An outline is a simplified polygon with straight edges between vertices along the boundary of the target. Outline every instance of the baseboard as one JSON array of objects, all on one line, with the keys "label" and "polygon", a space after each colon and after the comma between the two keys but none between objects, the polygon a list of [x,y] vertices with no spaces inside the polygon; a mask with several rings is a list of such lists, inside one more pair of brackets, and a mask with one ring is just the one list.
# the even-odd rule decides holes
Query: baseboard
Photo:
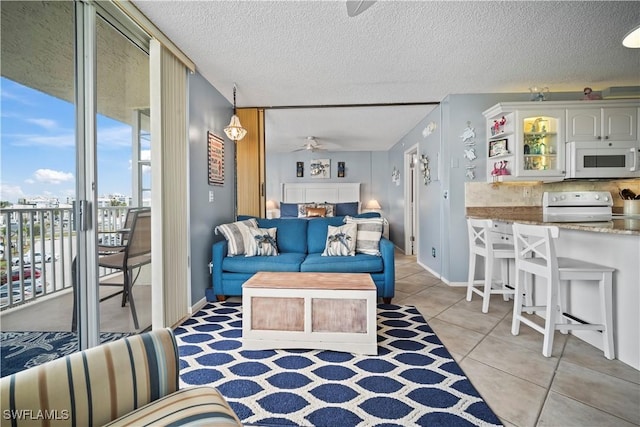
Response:
[{"label": "baseboard", "polygon": [[431,274],[449,286],[454,287],[465,287],[467,286],[467,282],[452,282],[447,279],[443,277],[437,272],[432,269],[423,263],[419,261],[417,261],[418,266],[419,265]]},{"label": "baseboard", "polygon": [[205,296],[203,298],[190,307],[190,315],[192,315],[197,312],[205,306],[208,302]]}]

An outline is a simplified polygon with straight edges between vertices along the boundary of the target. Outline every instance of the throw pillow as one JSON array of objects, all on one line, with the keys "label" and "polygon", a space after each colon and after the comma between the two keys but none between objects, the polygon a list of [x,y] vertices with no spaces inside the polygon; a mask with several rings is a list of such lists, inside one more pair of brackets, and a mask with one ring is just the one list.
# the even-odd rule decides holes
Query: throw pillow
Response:
[{"label": "throw pillow", "polygon": [[355,255],[356,242],[357,226],[356,224],[347,224],[337,227],[328,225],[327,239],[324,252],[323,251],[322,256],[351,256]]},{"label": "throw pillow", "polygon": [[278,255],[278,251],[276,241],[276,236],[277,228],[272,228],[267,229],[257,228],[249,228],[249,233],[250,237],[246,254],[247,257],[254,256],[274,256]]},{"label": "throw pillow", "polygon": [[328,217],[333,217],[335,214],[335,205],[331,203],[319,203],[315,205],[318,208],[325,208],[325,216]]},{"label": "throw pillow", "polygon": [[257,228],[258,226],[256,219],[253,218],[242,221],[238,221],[233,223],[224,224],[217,226],[214,230],[216,234],[221,233],[228,242],[228,256],[244,255],[246,252],[246,246],[245,242],[247,242],[249,238],[249,228]]},{"label": "throw pillow", "polygon": [[379,242],[383,232],[384,224],[384,218],[355,218],[348,216],[343,220],[348,224],[357,224],[356,252],[366,254],[380,256],[381,254],[379,250]]},{"label": "throw pillow", "polygon": [[326,211],[327,210],[323,207],[316,207],[312,208],[311,207],[307,208],[307,217],[325,217]]},{"label": "throw pillow", "polygon": [[315,208],[315,203],[300,203],[302,204],[298,204],[298,216],[299,218],[303,218],[307,216],[307,209],[310,208]]},{"label": "throw pillow", "polygon": [[291,217],[293,218],[298,217],[298,207],[297,203],[287,203],[281,202],[280,205],[280,217],[283,218],[287,217],[285,218]]},{"label": "throw pillow", "polygon": [[359,206],[359,202],[346,202],[342,203],[336,203],[335,216],[345,216],[349,215],[353,216],[358,214]]}]

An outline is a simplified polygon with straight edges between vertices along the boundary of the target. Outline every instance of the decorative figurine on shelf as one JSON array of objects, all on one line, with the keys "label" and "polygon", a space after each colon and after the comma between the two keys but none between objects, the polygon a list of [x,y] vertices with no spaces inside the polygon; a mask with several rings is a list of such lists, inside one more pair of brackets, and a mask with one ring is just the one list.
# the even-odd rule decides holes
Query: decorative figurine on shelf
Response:
[{"label": "decorative figurine on shelf", "polygon": [[507,121],[505,117],[506,116],[502,116],[499,122],[500,131],[504,132],[504,127]]},{"label": "decorative figurine on shelf", "polygon": [[590,87],[585,87],[583,90],[584,95],[582,99],[583,100],[601,100],[602,96],[598,94],[594,93]]},{"label": "decorative figurine on shelf", "polygon": [[535,86],[529,88],[531,95],[531,101],[545,101],[549,94],[549,88],[547,87],[542,87],[542,88]]},{"label": "decorative figurine on shelf", "polygon": [[507,168],[507,163],[509,163],[505,160],[502,160],[502,161],[494,163],[494,168],[491,173],[492,176],[510,175],[510,173]]},{"label": "decorative figurine on shelf", "polygon": [[493,135],[496,135],[500,133],[500,124],[498,120],[494,120],[493,129]]}]

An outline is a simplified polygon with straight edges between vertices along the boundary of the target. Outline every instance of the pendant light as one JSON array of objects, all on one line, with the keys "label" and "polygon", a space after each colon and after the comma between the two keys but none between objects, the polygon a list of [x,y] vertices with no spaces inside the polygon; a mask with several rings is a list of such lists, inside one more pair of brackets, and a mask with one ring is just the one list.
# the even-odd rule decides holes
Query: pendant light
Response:
[{"label": "pendant light", "polygon": [[243,139],[247,133],[246,129],[242,127],[239,117],[236,114],[236,93],[237,87],[234,82],[233,91],[233,115],[230,122],[228,126],[223,129],[228,138],[236,142]]}]

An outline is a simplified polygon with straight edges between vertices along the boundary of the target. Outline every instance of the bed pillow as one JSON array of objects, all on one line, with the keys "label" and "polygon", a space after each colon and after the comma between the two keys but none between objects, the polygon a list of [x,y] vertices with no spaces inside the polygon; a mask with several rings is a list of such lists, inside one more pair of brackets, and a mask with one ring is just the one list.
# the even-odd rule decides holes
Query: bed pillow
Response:
[{"label": "bed pillow", "polygon": [[327,217],[331,217],[335,216],[335,205],[331,203],[325,203],[327,202],[323,203],[318,203],[316,204],[316,208],[324,208],[325,210],[325,216]]},{"label": "bed pillow", "polygon": [[287,203],[281,202],[280,205],[280,217],[283,218],[297,218],[298,216],[298,204],[296,203]]},{"label": "bed pillow", "polygon": [[345,203],[337,203],[336,205],[335,216],[354,216],[358,214],[359,202],[347,202]]},{"label": "bed pillow", "polygon": [[383,233],[384,225],[384,218],[355,218],[348,216],[343,220],[348,224],[357,224],[356,249],[357,253],[380,256],[381,254],[379,250],[379,242]]},{"label": "bed pillow", "polygon": [[250,238],[248,242],[246,254],[247,257],[256,256],[274,256],[278,255],[278,251],[276,239],[277,228],[272,228],[267,229],[259,228],[248,228]]},{"label": "bed pillow", "polygon": [[224,224],[217,226],[214,230],[216,234],[220,233],[224,236],[228,243],[228,256],[245,255],[248,241],[250,237],[249,232],[249,228],[256,228],[258,227],[256,219],[252,218],[243,221],[239,221],[232,223]]},{"label": "bed pillow", "polygon": [[324,253],[323,251],[322,256],[351,256],[355,255],[356,241],[357,225],[353,223],[337,227],[332,226],[328,226],[327,238]]},{"label": "bed pillow", "polygon": [[326,209],[323,207],[309,207],[306,209],[307,215],[307,217],[325,217],[326,215]]},{"label": "bed pillow", "polygon": [[307,217],[307,209],[310,208],[315,208],[315,203],[301,203],[297,205],[298,207],[298,216],[299,218],[303,218]]}]

